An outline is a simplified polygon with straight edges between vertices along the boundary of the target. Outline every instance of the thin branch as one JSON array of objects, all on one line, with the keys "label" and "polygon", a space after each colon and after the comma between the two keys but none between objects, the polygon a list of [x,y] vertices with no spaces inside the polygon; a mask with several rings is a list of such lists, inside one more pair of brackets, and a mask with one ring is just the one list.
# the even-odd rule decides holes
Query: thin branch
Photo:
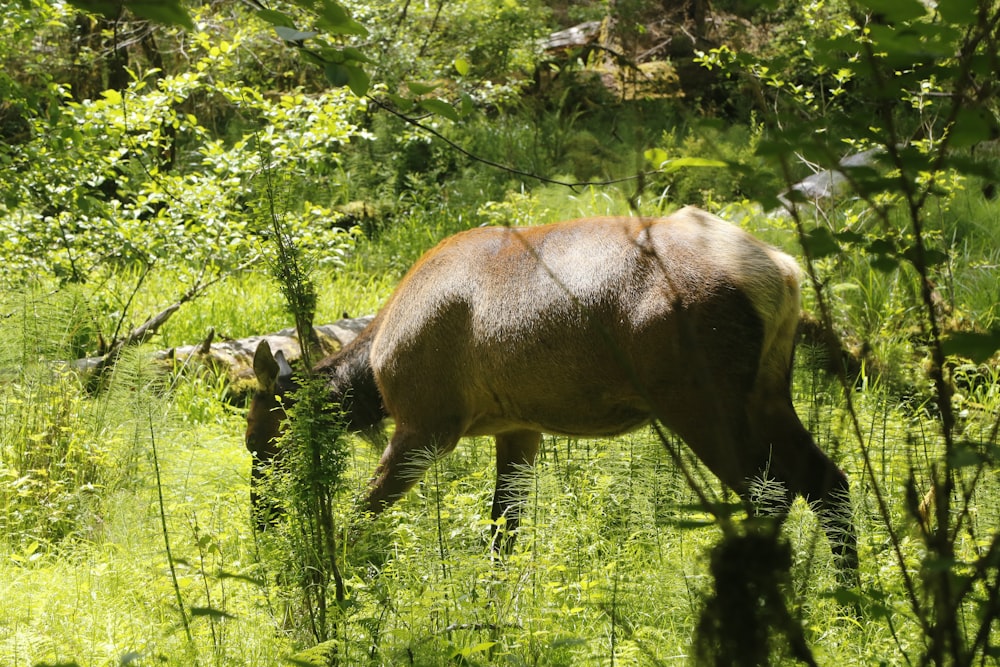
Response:
[{"label": "thin branch", "polygon": [[153,267],[153,263],[145,263],[144,269],[131,293],[129,295],[122,309],[121,315],[116,324],[115,329],[111,337],[112,345],[112,350],[117,344],[118,338],[131,305]]},{"label": "thin branch", "polygon": [[386,111],[407,123],[433,136],[461,154],[479,163],[513,174],[548,184],[563,186],[573,189],[588,187],[598,187],[639,180],[648,175],[659,173],[657,169],[630,176],[598,181],[585,181],[573,182],[554,179],[499,163],[475,154],[452,141],[435,129],[419,121],[396,110],[374,97],[369,95],[367,99],[381,109]]},{"label": "thin branch", "polygon": [[204,282],[200,280],[193,285],[175,302],[149,318],[141,325],[133,330],[123,338],[114,340],[107,351],[93,368],[97,377],[110,366],[118,357],[123,349],[143,343],[156,334],[159,330],[181,306],[193,300],[227,276],[241,271],[249,267],[258,261],[260,256],[256,255],[231,271],[221,272],[210,280]]}]

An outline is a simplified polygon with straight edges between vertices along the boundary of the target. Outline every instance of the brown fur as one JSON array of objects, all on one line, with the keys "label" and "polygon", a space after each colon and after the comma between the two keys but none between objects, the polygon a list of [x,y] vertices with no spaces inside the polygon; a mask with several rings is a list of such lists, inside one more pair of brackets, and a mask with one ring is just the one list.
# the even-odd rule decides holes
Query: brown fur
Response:
[{"label": "brown fur", "polygon": [[[345,365],[369,370],[373,383],[360,389],[367,405],[376,386],[384,412],[395,420],[395,431],[375,473],[363,507],[376,515],[407,492],[433,456],[451,451],[463,435],[495,435],[497,443],[497,485],[492,515],[517,526],[516,467],[534,462],[542,432],[578,436],[608,436],[623,433],[657,419],[676,432],[724,483],[745,495],[749,481],[766,469],[789,490],[817,502],[843,565],[852,570],[856,559],[846,476],[815,444],[795,414],[790,395],[792,351],[799,310],[799,270],[793,259],[714,216],[689,206],[664,219],[591,218],[532,228],[478,228],[448,238],[417,261],[356,345],[320,365],[334,378]],[[268,369],[258,376],[263,388],[276,382]],[[253,409],[248,441],[258,429],[259,412]],[[343,396],[345,385],[331,381],[332,399]]]}]

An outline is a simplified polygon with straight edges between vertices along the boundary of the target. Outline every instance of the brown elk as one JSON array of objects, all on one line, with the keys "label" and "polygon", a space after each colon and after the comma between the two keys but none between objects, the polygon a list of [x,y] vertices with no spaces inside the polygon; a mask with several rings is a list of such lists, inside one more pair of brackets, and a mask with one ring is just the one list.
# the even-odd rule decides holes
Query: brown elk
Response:
[{"label": "brown elk", "polygon": [[[492,518],[506,517],[509,530],[516,529],[520,499],[518,469],[534,462],[543,432],[571,436],[613,436],[657,420],[676,433],[724,484],[746,497],[750,481],[764,472],[784,484],[788,503],[797,493],[814,502],[843,572],[856,571],[857,554],[846,475],[816,445],[794,411],[790,390],[794,340],[799,314],[799,268],[792,258],[699,208],[687,207],[665,218],[590,218],[530,228],[478,228],[453,235],[425,254],[407,274],[373,322],[349,345],[317,365],[315,372],[327,382],[330,404],[339,405],[352,429],[368,431],[390,416],[396,427],[370,483],[362,508],[376,515],[405,494],[436,456],[452,451],[462,436],[494,435],[496,444],[496,481]],[[261,342],[253,361],[260,389],[250,404],[246,446],[256,454],[255,470],[275,453],[273,441],[286,414],[276,397],[292,388],[290,367]]]}]

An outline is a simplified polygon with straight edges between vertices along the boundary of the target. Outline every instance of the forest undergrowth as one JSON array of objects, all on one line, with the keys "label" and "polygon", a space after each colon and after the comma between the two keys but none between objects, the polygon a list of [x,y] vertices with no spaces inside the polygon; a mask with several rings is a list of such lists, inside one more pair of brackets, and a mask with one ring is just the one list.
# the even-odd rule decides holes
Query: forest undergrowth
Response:
[{"label": "forest undergrowth", "polygon": [[[52,372],[51,365],[27,364],[3,395],[4,442],[32,443],[19,460],[5,450],[3,591],[2,656],[13,664],[280,664],[310,645],[302,600],[288,588],[286,554],[272,536],[255,534],[248,516],[248,457],[242,443],[243,411],[226,403],[225,377],[188,371],[166,378],[149,374],[141,351],[121,359],[107,391],[89,394],[74,376]],[[687,663],[702,601],[711,588],[707,556],[720,535],[652,431],[643,430],[621,439],[593,441],[546,437],[537,469],[524,473],[530,499],[513,554],[499,561],[489,553],[492,444],[477,438],[436,464],[410,497],[341,546],[348,593],[330,650],[345,664],[645,664]],[[921,626],[910,612],[896,562],[897,550],[915,570],[926,555],[906,497],[911,479],[924,491],[932,485],[926,473],[943,448],[930,401],[906,387],[916,371],[903,366],[866,370],[856,380],[855,406],[874,456],[874,477],[886,492],[895,533],[888,534],[870,497],[862,460],[854,450],[842,397],[821,350],[802,347],[795,377],[795,404],[811,432],[851,475],[857,513],[863,597],[845,599],[814,516],[800,500],[782,531],[792,550],[790,610],[801,623],[818,663],[893,664],[922,644]],[[843,317],[881,329],[878,358],[894,343],[901,359],[913,359],[911,332],[885,335],[894,312],[885,306],[913,288],[900,278],[881,283],[877,314],[858,288],[832,289]],[[996,379],[974,364],[956,401],[963,440],[989,442],[999,401]],[[204,302],[213,321],[251,322],[280,311],[268,282],[251,273],[219,288],[219,295],[247,294],[243,304],[210,295]],[[987,545],[1000,514],[996,476],[988,475],[976,492],[974,518],[957,541],[958,557],[971,559]],[[52,295],[34,293],[9,302],[8,327],[33,325],[50,332],[73,308]],[[352,502],[363,490],[379,453],[362,440],[353,440],[345,490],[339,497],[337,515],[356,531]],[[359,275],[328,276],[335,297],[325,311],[333,319],[348,293],[369,291],[359,308],[383,298],[393,281]],[[72,330],[59,337],[6,338],[8,361],[42,352],[51,359],[72,348]],[[792,235],[761,217],[747,216],[743,222],[778,243]],[[177,321],[180,329],[207,316],[190,312]],[[391,256],[390,247],[358,250]],[[975,259],[955,271],[977,270]],[[792,659],[778,647],[775,660]]]},{"label": "forest undergrowth", "polygon": [[[711,21],[697,0],[664,18],[660,2],[604,3],[367,3],[354,7],[298,0],[268,9],[127,0],[110,16],[107,3],[24,0],[0,26],[0,263],[0,629],[0,664],[13,667],[133,665],[665,665],[690,664],[987,665],[1000,657],[1000,482],[996,467],[1000,421],[1000,243],[996,88],[1000,18],[997,2],[771,2],[752,8],[721,1]],[[812,508],[797,499],[776,540],[672,436],[653,425],[612,440],[544,436],[538,465],[521,476],[527,499],[511,554],[491,551],[494,444],[476,437],[437,461],[409,495],[373,522],[355,509],[381,452],[313,410],[300,412],[286,440],[291,463],[274,471],[272,490],[286,512],[265,532],[251,519],[245,397],[225,368],[149,363],[152,351],[374,313],[421,254],[452,233],[483,225],[530,225],[592,215],[662,215],[687,204],[698,204],[795,256],[803,268],[803,321],[793,380],[794,407],[817,442],[849,474],[860,565],[855,582],[841,576]],[[598,18],[600,28],[586,48],[539,51],[552,29]],[[810,176],[837,186],[816,196],[793,186]],[[726,616],[725,591],[752,594],[739,613]],[[96,373],[79,372],[71,362],[98,355],[108,363]],[[754,496],[765,517],[773,489],[760,479]],[[166,316],[145,336],[131,337],[157,315]]]}]

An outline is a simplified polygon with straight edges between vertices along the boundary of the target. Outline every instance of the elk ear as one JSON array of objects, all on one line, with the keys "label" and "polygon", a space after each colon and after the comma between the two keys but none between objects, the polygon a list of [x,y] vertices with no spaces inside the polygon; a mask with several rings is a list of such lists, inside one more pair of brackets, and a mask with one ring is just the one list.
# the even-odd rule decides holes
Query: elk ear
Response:
[{"label": "elk ear", "polygon": [[[262,340],[258,345],[255,352],[253,362],[253,369],[257,379],[260,389],[263,391],[273,392],[281,370],[280,364],[273,356],[269,345],[266,340]],[[279,350],[279,358],[284,361],[283,355]]]},{"label": "elk ear", "polygon": [[289,379],[293,374],[293,370],[292,368],[285,358],[283,350],[278,350],[274,355],[274,360],[278,367],[278,379]]}]

